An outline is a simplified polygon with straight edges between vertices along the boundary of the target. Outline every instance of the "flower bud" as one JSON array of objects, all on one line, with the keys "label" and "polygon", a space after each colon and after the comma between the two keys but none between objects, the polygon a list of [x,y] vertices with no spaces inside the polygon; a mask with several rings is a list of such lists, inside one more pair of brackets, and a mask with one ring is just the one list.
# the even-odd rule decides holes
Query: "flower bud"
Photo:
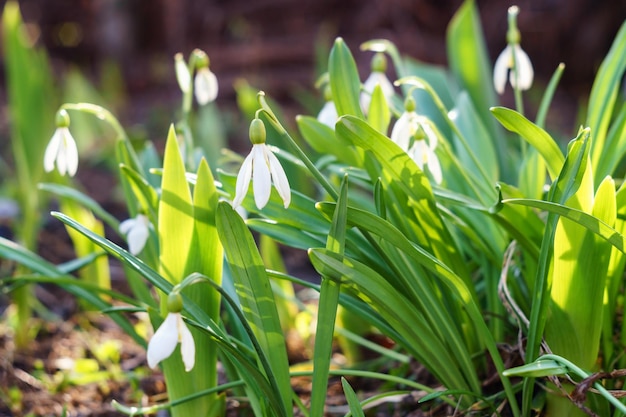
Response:
[{"label": "flower bud", "polygon": [[168,312],[173,313],[177,313],[183,310],[183,301],[182,297],[179,292],[175,291],[176,292],[172,292],[168,295],[167,302],[167,308]]},{"label": "flower bud", "polygon": [[405,101],[404,104],[405,111],[408,113],[413,112],[416,110],[416,104],[414,99],[412,96],[408,96]]},{"label": "flower bud", "polygon": [[385,73],[387,69],[387,59],[383,53],[379,52],[373,56],[371,63],[371,68],[372,72],[376,72]]},{"label": "flower bud", "polygon": [[55,121],[57,129],[58,128],[66,128],[70,126],[70,118],[66,110],[64,109],[60,109],[56,114]]},{"label": "flower bud", "polygon": [[264,123],[261,119],[256,118],[252,120],[250,125],[249,132],[250,141],[255,145],[260,144],[264,144],[266,141],[266,131]]}]

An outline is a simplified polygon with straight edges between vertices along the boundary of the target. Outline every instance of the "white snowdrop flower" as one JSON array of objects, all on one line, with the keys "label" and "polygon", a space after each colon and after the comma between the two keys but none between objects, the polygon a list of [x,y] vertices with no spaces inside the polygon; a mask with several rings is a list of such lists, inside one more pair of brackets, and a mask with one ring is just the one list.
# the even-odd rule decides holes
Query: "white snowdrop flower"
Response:
[{"label": "white snowdrop flower", "polygon": [[405,102],[405,110],[393,126],[391,134],[391,139],[405,151],[408,151],[413,137],[415,136],[420,126],[420,118],[415,111],[415,102],[412,97],[408,97]]},{"label": "white snowdrop flower", "polygon": [[213,72],[212,73],[208,67],[204,67],[197,70],[194,80],[194,91],[196,99],[200,105],[205,105],[215,100],[218,94],[218,83],[217,78]]},{"label": "white snowdrop flower", "polygon": [[437,146],[437,135],[427,121],[419,124],[424,133],[423,137],[416,139],[408,153],[416,163],[423,171],[426,166],[434,181],[439,185],[442,181],[442,172],[440,163],[435,152],[434,152]]},{"label": "white snowdrop flower", "polygon": [[[518,6],[513,6],[508,9],[508,16],[509,28],[507,34],[507,40],[508,44],[498,57],[494,66],[493,80],[495,90],[500,94],[504,93],[507,76],[512,87],[522,90],[527,90],[531,87],[534,76],[534,71],[530,59],[526,53],[520,46],[521,36],[516,21],[519,10]],[[517,75],[514,67],[517,66]]]},{"label": "white snowdrop flower", "polygon": [[181,354],[185,369],[188,373],[194,367],[195,363],[195,343],[191,333],[184,321],[180,313],[182,309],[182,298],[179,293],[175,292],[168,296],[167,304],[169,312],[161,325],[156,331],[148,343],[147,354],[147,360],[148,364],[151,368],[155,368],[161,361],[171,356],[180,341],[181,346]]},{"label": "white snowdrop flower", "polygon": [[55,164],[60,174],[65,176],[66,172],[70,177],[76,174],[78,166],[78,152],[76,143],[69,130],[70,120],[66,110],[60,109],[56,116],[56,129],[51,139],[46,148],[44,156],[44,168],[46,172],[51,172],[54,168]]},{"label": "white snowdrop flower", "polygon": [[[508,45],[501,53],[497,59],[494,68],[494,87],[499,94],[504,93],[507,76],[512,87],[522,90],[528,90],[532,85],[534,74],[532,64],[528,56],[519,45]],[[515,73],[513,66],[513,54],[515,54],[515,60],[518,70],[518,76],[516,81]]]},{"label": "white snowdrop flower", "polygon": [[376,85],[380,85],[384,96],[388,101],[394,96],[394,89],[393,85],[386,75],[387,62],[384,54],[379,52],[374,55],[371,66],[372,71],[371,73],[364,83],[363,88],[363,92],[361,93],[360,100],[361,109],[366,113],[368,112],[371,100],[371,96]]},{"label": "white snowdrop flower", "polygon": [[285,172],[278,159],[271,150],[265,143],[265,126],[261,120],[256,118],[251,122],[250,129],[250,139],[253,145],[250,153],[245,159],[237,176],[235,197],[233,201],[233,208],[240,206],[248,190],[251,179],[253,180],[253,188],[255,203],[259,210],[263,208],[269,200],[271,191],[271,185],[273,184],[284,203],[285,209],[289,206],[291,198],[290,186]]},{"label": "white snowdrop flower", "polygon": [[122,222],[119,227],[119,232],[127,236],[127,239],[130,253],[137,256],[143,249],[149,236],[149,222],[148,217],[142,214],[138,214],[136,217],[128,219]]}]

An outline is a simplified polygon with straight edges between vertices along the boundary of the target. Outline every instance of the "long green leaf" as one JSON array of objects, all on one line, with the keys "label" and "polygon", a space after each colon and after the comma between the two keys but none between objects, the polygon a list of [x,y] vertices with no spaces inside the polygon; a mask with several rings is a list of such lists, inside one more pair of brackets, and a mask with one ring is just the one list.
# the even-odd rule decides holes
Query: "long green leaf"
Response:
[{"label": "long green leaf", "polygon": [[513,110],[502,107],[494,107],[490,109],[492,113],[505,128],[520,135],[543,156],[552,179],[556,178],[561,170],[565,158],[562,152],[552,137],[544,130],[527,119],[519,113]]},{"label": "long green leaf", "polygon": [[269,279],[254,240],[241,217],[232,208],[227,202],[219,202],[217,209],[217,228],[226,256],[244,314],[272,367],[268,372],[268,378],[273,379],[278,387],[282,401],[283,409],[275,411],[280,415],[287,416],[292,414],[291,398],[292,392],[290,384],[288,360],[284,338]]},{"label": "long green leaf", "polygon": [[510,169],[506,165],[510,158],[506,144],[494,139],[499,138],[496,125],[487,110],[497,102],[492,80],[492,71],[484,37],[480,22],[480,17],[474,0],[466,0],[455,14],[448,26],[446,39],[447,53],[451,71],[457,80],[461,88],[468,92],[481,119],[483,124],[487,129],[491,138],[495,141],[495,145],[500,163],[501,172],[505,173]]},{"label": "long green leaf", "polygon": [[[604,159],[603,154],[613,150],[605,149],[605,141],[610,122],[613,116],[613,109],[620,91],[620,87],[626,68],[626,34],[626,21],[621,27],[608,53],[602,63],[598,71],[590,94],[586,124],[591,130],[593,136],[592,151],[592,167],[601,166]],[[597,172],[594,183],[598,184],[604,177],[604,172]]]},{"label": "long green leaf", "polygon": [[[311,417],[322,417],[324,413],[324,407],[327,393],[328,379],[328,374],[332,352],[333,340],[341,283],[323,276],[321,284],[313,361],[314,367],[311,401]],[[346,174],[342,180],[339,197],[336,204],[331,227],[326,244],[326,249],[340,254],[344,253],[345,246],[348,186],[348,178]]]},{"label": "long green leaf", "polygon": [[331,50],[329,58],[329,77],[333,100],[337,109],[338,115],[351,115],[363,118],[363,114],[361,109],[359,100],[361,83],[355,61],[348,47],[342,38],[337,38]]}]

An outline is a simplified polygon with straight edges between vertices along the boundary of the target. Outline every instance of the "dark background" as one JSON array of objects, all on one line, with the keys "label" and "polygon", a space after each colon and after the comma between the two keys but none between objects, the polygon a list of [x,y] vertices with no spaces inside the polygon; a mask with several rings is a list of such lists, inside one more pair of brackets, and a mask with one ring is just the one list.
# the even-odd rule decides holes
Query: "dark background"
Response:
[{"label": "dark background", "polygon": [[[176,107],[180,96],[173,75],[173,54],[183,52],[186,57],[193,48],[201,48],[210,55],[212,69],[220,80],[220,103],[234,102],[233,81],[242,77],[289,107],[295,88],[313,90],[313,84],[320,71],[326,69],[325,54],[336,36],[343,36],[355,56],[364,79],[367,75],[371,53],[360,53],[358,47],[364,41],[375,38],[385,38],[394,42],[402,53],[426,62],[446,65],[445,36],[447,24],[462,2],[458,0],[360,0],[206,0],[141,0],[22,0],[20,4],[25,21],[32,23],[31,31],[50,53],[55,69],[61,74],[67,65],[76,64],[90,77],[97,77],[104,61],[119,63],[130,101],[144,99],[140,106],[172,101]],[[536,71],[536,87],[545,84],[559,63],[564,61],[566,68],[555,103],[558,110],[553,117],[564,119],[563,124],[574,128],[574,118],[583,97],[588,95],[595,72],[626,16],[626,0],[527,0],[516,2],[521,10],[518,21],[522,36],[522,46],[530,56]],[[477,1],[490,54],[493,61],[504,46],[507,25],[506,10],[512,3],[494,0]]]}]

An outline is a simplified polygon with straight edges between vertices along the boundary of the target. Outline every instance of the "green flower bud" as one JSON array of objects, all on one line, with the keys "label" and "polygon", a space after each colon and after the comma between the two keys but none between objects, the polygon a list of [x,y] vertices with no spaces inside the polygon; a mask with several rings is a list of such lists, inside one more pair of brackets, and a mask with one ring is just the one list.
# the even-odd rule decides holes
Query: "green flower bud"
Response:
[{"label": "green flower bud", "polygon": [[406,112],[411,112],[415,111],[416,108],[416,104],[414,99],[412,96],[408,96],[405,101],[404,103],[404,107]]},{"label": "green flower bud", "polygon": [[168,295],[167,304],[166,304],[168,312],[173,313],[177,313],[183,310],[183,300],[181,295],[177,292],[173,292]]},{"label": "green flower bud", "polygon": [[66,128],[70,126],[70,118],[66,110],[64,109],[60,109],[57,113],[55,119],[56,127],[61,128]]},{"label": "green flower bud", "polygon": [[261,119],[256,118],[252,120],[250,125],[249,132],[250,141],[254,144],[264,144],[266,141],[266,131],[264,123]]},{"label": "green flower bud", "polygon": [[324,97],[325,101],[332,101],[333,97],[332,96],[332,91],[330,85],[326,85],[324,89]]},{"label": "green flower bud", "polygon": [[210,61],[208,55],[203,51],[199,49],[195,49],[192,53],[194,57],[195,61],[195,67],[196,69],[207,68],[209,67]]},{"label": "green flower bud", "polygon": [[373,56],[371,63],[371,68],[372,72],[378,72],[385,73],[387,69],[387,59],[383,53],[379,52]]}]

